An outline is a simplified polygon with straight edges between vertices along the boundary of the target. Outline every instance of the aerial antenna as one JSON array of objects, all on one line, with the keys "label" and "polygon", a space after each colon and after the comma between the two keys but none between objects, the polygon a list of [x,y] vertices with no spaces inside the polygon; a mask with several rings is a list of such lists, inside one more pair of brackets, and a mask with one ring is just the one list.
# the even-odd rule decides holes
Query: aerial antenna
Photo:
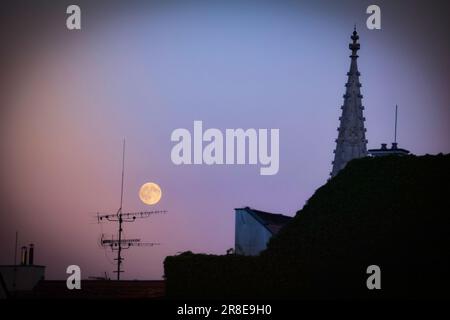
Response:
[{"label": "aerial antenna", "polygon": [[13,282],[13,286],[14,290],[16,288],[17,270],[17,257],[18,239],[18,232],[16,229],[15,238],[15,242],[14,259],[14,267]]},{"label": "aerial antenna", "polygon": [[14,266],[17,266],[17,255],[18,239],[18,231],[16,231],[15,236],[15,243],[14,258]]},{"label": "aerial antenna", "polygon": [[118,239],[110,238],[112,239],[104,239],[103,234],[100,243],[102,247],[109,247],[113,251],[117,251],[117,258],[113,259],[117,261],[117,267],[114,273],[117,273],[117,280],[120,280],[120,275],[124,272],[121,267],[124,259],[122,256],[122,250],[128,249],[133,246],[152,246],[159,245],[159,243],[147,242],[143,242],[139,239],[122,239],[123,227],[123,222],[133,222],[140,218],[146,218],[156,214],[164,213],[168,212],[165,210],[147,211],[137,212],[123,213],[123,204],[124,184],[125,140],[123,140],[122,159],[121,191],[120,202],[120,206],[116,214],[103,214],[97,213],[97,219],[98,223],[102,222],[103,220],[111,222],[118,222]]},{"label": "aerial antenna", "polygon": [[395,108],[395,123],[394,138],[394,143],[397,143],[397,117],[398,109],[398,105],[396,105]]},{"label": "aerial antenna", "polygon": [[123,204],[123,200],[124,186],[124,170],[125,152],[125,138],[123,141],[122,164],[122,168],[121,185],[121,190],[120,205],[119,212],[121,212]]},{"label": "aerial antenna", "polygon": [[122,260],[121,253],[122,249],[121,242],[123,228],[122,227],[123,220],[122,217],[123,195],[124,177],[124,172],[125,150],[125,139],[123,140],[122,165],[121,187],[121,189],[120,206],[118,211],[119,233],[117,256],[116,261],[117,259],[117,280],[120,280],[120,273],[122,272],[121,267]]}]

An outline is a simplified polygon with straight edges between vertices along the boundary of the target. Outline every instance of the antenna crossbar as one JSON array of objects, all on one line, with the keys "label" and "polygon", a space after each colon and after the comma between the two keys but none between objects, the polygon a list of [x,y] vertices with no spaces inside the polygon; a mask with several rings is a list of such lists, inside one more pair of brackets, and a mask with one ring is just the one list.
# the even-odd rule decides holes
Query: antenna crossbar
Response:
[{"label": "antenna crossbar", "polygon": [[154,211],[150,211],[132,212],[128,213],[108,214],[102,214],[98,213],[97,216],[98,222],[100,222],[104,220],[111,221],[119,221],[121,215],[123,222],[133,221],[138,218],[146,218],[156,214],[163,214],[168,212],[165,210],[156,210]]}]

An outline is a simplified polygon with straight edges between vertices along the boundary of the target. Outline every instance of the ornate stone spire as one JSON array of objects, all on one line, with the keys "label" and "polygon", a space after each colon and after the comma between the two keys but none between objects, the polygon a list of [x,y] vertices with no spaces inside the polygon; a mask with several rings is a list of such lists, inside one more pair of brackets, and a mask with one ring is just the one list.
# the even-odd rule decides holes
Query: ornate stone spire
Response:
[{"label": "ornate stone spire", "polygon": [[365,135],[364,119],[363,115],[362,96],[360,92],[361,85],[359,81],[360,74],[358,70],[357,61],[358,56],[357,52],[360,48],[358,41],[359,37],[355,29],[351,37],[352,41],[348,46],[352,53],[350,56],[351,59],[350,70],[347,74],[348,80],[345,86],[346,90],[344,96],[344,103],[342,107],[342,115],[339,119],[340,123],[338,130],[338,137],[336,140],[336,146],[331,176],[334,177],[350,160],[367,156],[367,141]]}]

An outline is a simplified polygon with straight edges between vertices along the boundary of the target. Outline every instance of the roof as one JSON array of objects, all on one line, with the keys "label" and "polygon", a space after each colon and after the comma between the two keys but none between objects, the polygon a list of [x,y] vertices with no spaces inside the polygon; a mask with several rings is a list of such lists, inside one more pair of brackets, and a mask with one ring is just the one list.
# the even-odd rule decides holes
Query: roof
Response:
[{"label": "roof", "polygon": [[81,299],[156,299],[164,297],[165,293],[165,280],[123,280],[119,281],[111,280],[81,280],[81,286],[82,290],[68,290],[66,284],[66,280],[42,280],[37,285],[32,292],[24,293],[18,298],[59,299],[72,299],[70,298]]},{"label": "roof", "polygon": [[264,226],[273,234],[277,234],[283,226],[293,219],[292,217],[281,214],[271,213],[250,208],[249,206],[244,208],[237,208],[234,210],[244,210],[252,216],[259,222]]},{"label": "roof", "polygon": [[394,141],[391,148],[387,148],[387,144],[382,142],[381,147],[382,148],[376,149],[370,149],[369,148],[368,153],[373,156],[396,155],[406,155],[410,153],[410,151],[402,148],[398,148],[398,144]]},{"label": "roof", "polygon": [[28,265],[30,264],[25,265],[21,264],[16,264],[18,265],[0,265],[0,268],[44,268],[47,266],[39,265]]},{"label": "roof", "polygon": [[381,149],[369,149],[368,152],[376,152],[389,154],[404,153],[408,153],[411,151],[402,148],[392,149],[383,149],[379,148]]}]

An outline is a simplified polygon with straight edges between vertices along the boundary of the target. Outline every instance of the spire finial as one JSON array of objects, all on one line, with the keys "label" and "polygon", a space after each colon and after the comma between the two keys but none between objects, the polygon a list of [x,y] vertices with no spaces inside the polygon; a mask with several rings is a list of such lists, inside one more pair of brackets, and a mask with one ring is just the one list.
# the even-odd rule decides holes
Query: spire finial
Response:
[{"label": "spire finial", "polygon": [[355,41],[359,39],[359,38],[358,34],[356,30],[356,24],[354,27],[354,30],[352,34],[351,39],[352,39],[355,44],[357,42]]},{"label": "spire finial", "polygon": [[359,38],[359,36],[356,30],[356,23],[354,26],[354,30],[351,37],[352,41],[353,42],[349,45],[349,49],[352,50],[352,57],[357,57],[356,51],[357,52],[360,48],[360,44],[357,42]]}]

